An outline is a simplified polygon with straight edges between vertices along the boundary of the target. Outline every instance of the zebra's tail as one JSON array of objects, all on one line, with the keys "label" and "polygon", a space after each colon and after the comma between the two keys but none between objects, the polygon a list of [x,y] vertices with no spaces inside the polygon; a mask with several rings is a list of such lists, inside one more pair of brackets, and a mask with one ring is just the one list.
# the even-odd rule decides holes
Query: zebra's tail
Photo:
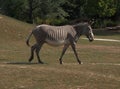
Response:
[{"label": "zebra's tail", "polygon": [[34,32],[31,32],[26,41],[27,46],[31,46],[29,44],[29,41],[33,33]]}]

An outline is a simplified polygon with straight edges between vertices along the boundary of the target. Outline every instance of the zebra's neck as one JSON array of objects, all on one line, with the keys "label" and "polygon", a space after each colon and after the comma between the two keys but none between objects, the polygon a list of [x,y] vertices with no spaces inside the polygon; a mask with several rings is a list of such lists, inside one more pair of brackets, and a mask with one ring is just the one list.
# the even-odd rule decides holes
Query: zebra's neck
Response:
[{"label": "zebra's neck", "polygon": [[77,33],[75,36],[75,40],[76,44],[79,39],[81,35],[82,34]]}]

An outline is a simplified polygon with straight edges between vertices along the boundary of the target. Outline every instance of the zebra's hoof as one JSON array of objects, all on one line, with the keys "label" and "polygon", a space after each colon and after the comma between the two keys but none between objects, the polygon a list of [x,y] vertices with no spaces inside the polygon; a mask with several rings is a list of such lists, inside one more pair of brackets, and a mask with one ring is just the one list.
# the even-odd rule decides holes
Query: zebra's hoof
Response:
[{"label": "zebra's hoof", "polygon": [[39,62],[39,64],[44,64],[44,62]]},{"label": "zebra's hoof", "polygon": [[29,63],[32,63],[30,62],[34,59],[33,58],[29,58],[28,62],[29,60]]},{"label": "zebra's hoof", "polygon": [[83,62],[79,62],[79,64],[83,64]]},{"label": "zebra's hoof", "polygon": [[30,63],[31,63],[31,60],[27,61]]},{"label": "zebra's hoof", "polygon": [[63,64],[61,61],[60,64]]},{"label": "zebra's hoof", "polygon": [[82,65],[84,63],[82,62],[78,63]]},{"label": "zebra's hoof", "polygon": [[83,64],[83,62],[79,63],[82,64]]}]

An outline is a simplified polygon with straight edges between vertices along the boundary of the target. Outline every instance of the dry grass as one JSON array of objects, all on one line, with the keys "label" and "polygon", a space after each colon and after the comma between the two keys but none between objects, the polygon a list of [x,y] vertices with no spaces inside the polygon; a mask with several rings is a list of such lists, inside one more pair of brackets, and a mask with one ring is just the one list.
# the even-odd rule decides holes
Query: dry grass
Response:
[{"label": "dry grass", "polygon": [[[33,25],[31,25],[17,21],[7,17],[0,15],[1,19],[0,20],[0,42],[1,40],[0,49],[0,89],[119,89],[120,87],[120,54],[120,43],[110,42],[104,42],[96,41],[92,43],[89,43],[89,42],[85,40],[81,40],[78,42],[77,49],[79,56],[84,64],[83,65],[79,65],[76,61],[71,48],[69,48],[63,58],[64,64],[60,65],[58,60],[62,50],[62,47],[52,47],[45,44],[42,49],[40,54],[42,59],[45,63],[46,64],[37,64],[37,59],[35,58],[32,63],[28,63],[28,58],[30,54],[30,50],[29,47],[27,47],[25,43],[25,39],[33,27]],[[115,38],[118,38],[118,35],[113,34]],[[104,38],[107,36],[103,36]],[[30,43],[33,44],[33,42]]]},{"label": "dry grass", "polygon": [[3,72],[0,74],[1,78],[0,82],[1,88],[2,89],[41,89],[119,89],[120,78],[119,74],[120,74],[119,70],[118,72],[120,66],[102,65],[95,65],[87,64],[81,65],[75,64],[69,63],[71,64],[66,64],[66,63],[63,65],[62,66],[58,64],[47,65],[31,64],[9,64],[3,64],[3,62],[0,66],[0,70]]}]

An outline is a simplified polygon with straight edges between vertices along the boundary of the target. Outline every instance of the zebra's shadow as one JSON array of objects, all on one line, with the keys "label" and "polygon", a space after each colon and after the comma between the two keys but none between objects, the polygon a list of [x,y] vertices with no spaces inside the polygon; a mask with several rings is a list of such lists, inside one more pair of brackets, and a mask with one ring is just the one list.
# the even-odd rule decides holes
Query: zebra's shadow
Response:
[{"label": "zebra's shadow", "polygon": [[[43,65],[41,63],[35,62],[31,63],[27,62],[9,62],[5,63],[8,64],[19,65]],[[43,63],[46,64],[48,63]]]}]

